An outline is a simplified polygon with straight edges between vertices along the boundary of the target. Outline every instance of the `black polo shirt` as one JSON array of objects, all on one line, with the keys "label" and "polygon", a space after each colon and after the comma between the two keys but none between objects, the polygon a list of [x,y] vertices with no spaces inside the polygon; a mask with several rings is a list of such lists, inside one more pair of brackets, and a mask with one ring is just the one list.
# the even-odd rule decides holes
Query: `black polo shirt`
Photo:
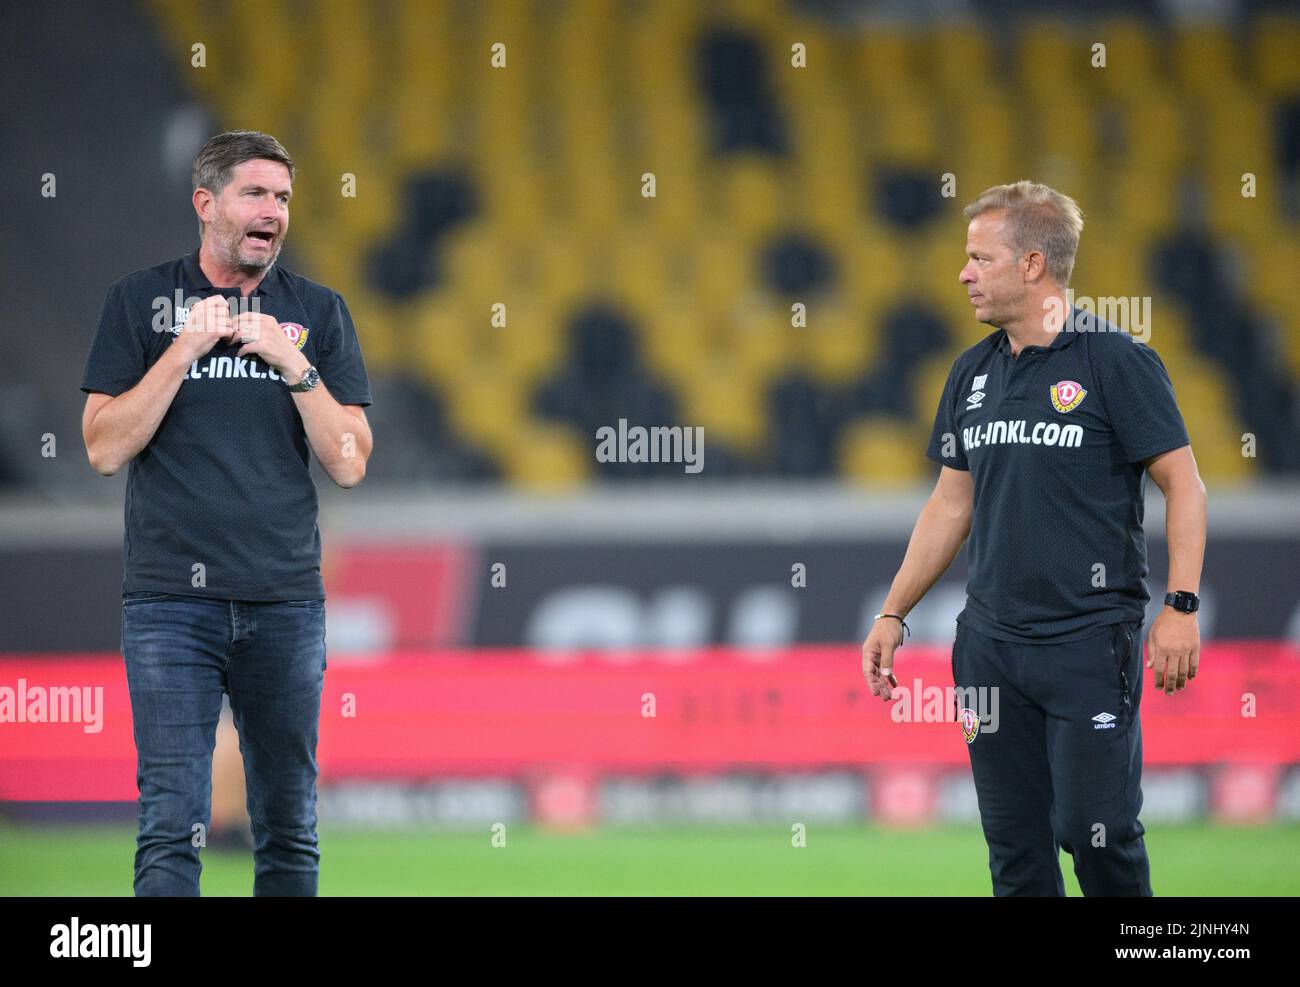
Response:
[{"label": "black polo shirt", "polygon": [[1190,443],[1165,367],[1154,350],[1104,320],[1074,307],[1065,327],[1048,346],[1026,346],[1013,358],[1005,331],[999,329],[957,357],[939,403],[927,456],[945,466],[972,472],[974,503],[968,550],[969,573],[967,604],[957,621],[993,638],[1031,643],[1054,643],[1086,638],[1115,623],[1142,619],[1148,601],[1146,547],[1143,529],[1144,459]]},{"label": "black polo shirt", "polygon": [[[123,592],[150,591],[250,601],[323,599],[317,493],[309,471],[309,448],[301,418],[285,381],[258,357],[236,357],[240,345],[221,342],[192,364],[152,439],[130,462],[126,489]],[[87,362],[81,390],[117,396],[135,386],[175,339],[192,303],[217,293],[238,299],[238,288],[215,289],[201,270],[197,250],[189,256],[125,276],[110,287]],[[370,405],[368,379],[351,316],[340,294],[276,265],[253,293],[261,313],[273,316],[319,372],[323,383],[339,404]]]}]

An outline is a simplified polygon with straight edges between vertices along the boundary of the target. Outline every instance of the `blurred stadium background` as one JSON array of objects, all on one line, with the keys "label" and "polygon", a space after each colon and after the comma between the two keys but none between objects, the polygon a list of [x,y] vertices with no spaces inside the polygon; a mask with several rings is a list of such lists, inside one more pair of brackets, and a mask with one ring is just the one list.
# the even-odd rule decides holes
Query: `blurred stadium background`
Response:
[{"label": "blurred stadium background", "polygon": [[[320,738],[322,893],[708,893],[987,894],[988,873],[965,747],[955,725],[894,723],[861,683],[859,643],[893,573],[935,469],[922,456],[937,397],[954,356],[984,335],[955,279],[964,261],[962,206],[988,185],[1034,177],[1076,197],[1087,220],[1072,286],[1079,295],[1150,299],[1151,341],[1169,368],[1211,496],[1200,677],[1185,695],[1145,695],[1145,812],[1157,894],[1294,894],[1300,890],[1300,350],[1300,15],[1295,4],[1252,2],[821,2],[642,0],[118,3],[5,4],[0,106],[7,358],[0,366],[0,683],[103,686],[104,728],[0,723],[0,894],[130,894],[136,796],[129,707],[119,653],[123,473],[106,480],[89,469],[80,439],[80,374],[105,291],[118,276],[195,249],[188,169],[202,140],[221,129],[265,129],[285,143],[300,168],[283,264],[341,291],[354,315],[373,384],[376,446],[363,487],[339,492],[319,470],[330,649]],[[950,685],[949,648],[964,581],[961,560],[917,610],[899,679]],[[704,427],[704,465],[597,463],[594,431],[619,422]],[[249,893],[249,856],[205,851],[204,893]],[[1158,490],[1147,506],[1153,591],[1164,592],[1163,512]]]}]

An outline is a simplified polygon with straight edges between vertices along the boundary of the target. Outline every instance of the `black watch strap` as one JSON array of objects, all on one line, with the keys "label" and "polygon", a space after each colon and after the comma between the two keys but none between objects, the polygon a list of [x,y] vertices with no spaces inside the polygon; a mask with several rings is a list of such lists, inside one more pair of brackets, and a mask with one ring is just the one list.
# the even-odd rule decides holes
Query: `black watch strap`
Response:
[{"label": "black watch strap", "polygon": [[1193,593],[1182,591],[1167,593],[1164,603],[1182,613],[1195,613],[1199,608],[1199,597]]}]

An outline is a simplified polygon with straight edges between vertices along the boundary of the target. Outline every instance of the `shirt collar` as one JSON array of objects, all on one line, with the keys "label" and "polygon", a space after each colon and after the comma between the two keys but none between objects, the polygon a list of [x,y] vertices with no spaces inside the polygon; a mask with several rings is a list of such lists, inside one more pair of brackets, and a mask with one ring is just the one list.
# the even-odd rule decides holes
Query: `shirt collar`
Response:
[{"label": "shirt collar", "polygon": [[[1080,332],[1088,331],[1092,328],[1086,323],[1087,314],[1075,306],[1071,306],[1069,315],[1065,324],[1046,349],[1051,350],[1059,350],[1071,344]],[[1009,338],[1005,329],[999,329],[995,345],[998,352],[1011,356]]]},{"label": "shirt collar", "polygon": [[[200,249],[197,249],[184,257],[182,263],[187,282],[197,288],[215,289],[202,269],[199,262]],[[278,262],[268,271],[252,294],[268,297],[275,296],[280,282],[280,270]],[[225,288],[218,290],[228,291],[233,289]]]}]

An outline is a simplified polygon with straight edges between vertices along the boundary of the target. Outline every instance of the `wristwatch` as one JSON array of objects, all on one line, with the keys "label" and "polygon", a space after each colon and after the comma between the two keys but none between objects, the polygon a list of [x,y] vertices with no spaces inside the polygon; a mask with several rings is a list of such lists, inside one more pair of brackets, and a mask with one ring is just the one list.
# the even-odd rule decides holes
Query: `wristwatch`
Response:
[{"label": "wristwatch", "polygon": [[313,366],[309,366],[304,372],[300,380],[297,384],[289,385],[289,390],[295,392],[304,392],[312,389],[320,382],[320,377],[317,369]]},{"label": "wristwatch", "polygon": [[1199,597],[1194,593],[1182,591],[1167,593],[1164,603],[1182,613],[1195,613],[1199,607]]}]

